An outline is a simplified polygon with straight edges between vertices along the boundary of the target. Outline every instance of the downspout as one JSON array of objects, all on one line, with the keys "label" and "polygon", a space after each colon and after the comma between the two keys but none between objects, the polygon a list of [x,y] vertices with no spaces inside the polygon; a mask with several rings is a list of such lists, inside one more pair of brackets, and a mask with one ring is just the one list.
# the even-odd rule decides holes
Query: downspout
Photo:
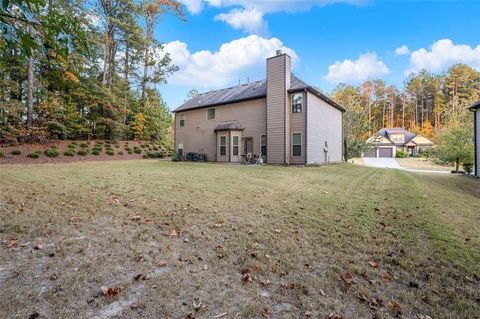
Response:
[{"label": "downspout", "polygon": [[[286,76],[284,75],[285,77],[283,83],[284,89],[283,93],[285,101],[284,102],[284,127],[284,164],[287,165],[286,148],[287,134],[286,128],[287,114],[287,104],[288,94],[286,91]],[[284,73],[286,73],[286,57],[284,57]],[[289,132],[288,132],[289,135],[291,133]]]},{"label": "downspout", "polygon": [[470,110],[474,115],[474,156],[475,164],[474,162],[475,168],[475,175],[476,177],[480,177],[480,169],[478,163],[478,155],[479,157],[478,150],[478,136],[479,132],[477,130],[477,109],[473,109],[475,110]]},{"label": "downspout", "polygon": [[228,143],[229,159],[229,164],[231,161],[231,151],[232,153],[231,146],[231,130],[229,130],[229,138]]},{"label": "downspout", "polygon": [[305,95],[305,137],[304,135],[305,141],[305,164],[308,164],[308,147],[307,143],[308,133],[308,118],[307,114],[308,106],[308,92],[306,88],[304,89]]}]

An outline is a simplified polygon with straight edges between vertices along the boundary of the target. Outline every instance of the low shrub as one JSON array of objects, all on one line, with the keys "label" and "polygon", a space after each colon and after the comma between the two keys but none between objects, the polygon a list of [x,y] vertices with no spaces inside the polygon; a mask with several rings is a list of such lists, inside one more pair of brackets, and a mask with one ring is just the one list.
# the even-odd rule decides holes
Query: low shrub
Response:
[{"label": "low shrub", "polygon": [[73,149],[69,148],[62,154],[65,156],[69,156],[71,157],[75,155],[75,153]]},{"label": "low shrub", "polygon": [[124,150],[128,152],[132,151],[133,150],[129,147],[125,147]]},{"label": "low shrub", "polygon": [[88,148],[89,144],[87,143],[82,143],[81,142],[80,147],[84,148]]},{"label": "low shrub", "polygon": [[119,144],[115,144],[114,147],[116,148],[120,148],[120,145]]},{"label": "low shrub", "polygon": [[141,157],[145,159],[149,158],[150,157],[146,154],[145,154]]},{"label": "low shrub", "polygon": [[113,156],[114,155],[114,151],[111,149],[107,149],[106,152],[107,155]]},{"label": "low shrub", "polygon": [[138,148],[134,148],[134,153],[139,154],[143,153],[142,152],[142,150]]},{"label": "low shrub", "polygon": [[407,158],[409,154],[408,153],[408,152],[398,149],[396,151],[396,157],[399,158]]},{"label": "low shrub", "polygon": [[97,141],[96,144],[101,145],[105,144],[101,141]]},{"label": "low shrub", "polygon": [[130,150],[126,152],[129,154],[133,154],[133,151]]},{"label": "low shrub", "polygon": [[76,153],[79,155],[84,156],[88,155],[88,149],[83,148]]},{"label": "low shrub", "polygon": [[3,158],[4,157],[4,153],[0,151],[0,158]]},{"label": "low shrub", "polygon": [[181,161],[180,160],[180,155],[179,153],[175,153],[172,157],[171,160],[175,162]]},{"label": "low shrub", "polygon": [[45,155],[48,157],[57,157],[59,156],[59,152],[57,148],[52,147],[52,148],[45,150]]},{"label": "low shrub", "polygon": [[116,154],[120,155],[124,155],[125,154],[121,151],[120,151]]},{"label": "low shrub", "polygon": [[72,143],[71,142],[68,146],[68,148],[74,149],[78,146],[76,144]]},{"label": "low shrub", "polygon": [[106,148],[111,148],[112,146],[112,145],[108,143],[104,145]]},{"label": "low shrub", "polygon": [[19,150],[12,150],[11,153],[13,155],[20,155],[21,153],[21,151]]},{"label": "low shrub", "polygon": [[39,158],[41,154],[41,152],[39,151],[35,151],[33,152],[28,154],[27,157],[32,158]]},{"label": "low shrub", "polygon": [[96,156],[100,155],[101,151],[97,150],[99,149],[94,149],[92,152],[93,155],[98,155]]}]

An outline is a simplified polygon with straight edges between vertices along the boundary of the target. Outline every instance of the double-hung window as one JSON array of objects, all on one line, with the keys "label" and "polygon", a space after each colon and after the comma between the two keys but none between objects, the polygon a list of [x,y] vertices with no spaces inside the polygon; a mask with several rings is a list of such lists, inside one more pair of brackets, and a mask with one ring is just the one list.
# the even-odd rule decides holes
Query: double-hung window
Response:
[{"label": "double-hung window", "polygon": [[296,93],[292,95],[292,113],[301,113],[302,111],[303,98],[303,94],[301,93]]},{"label": "double-hung window", "polygon": [[179,125],[180,127],[184,127],[185,125],[185,113],[180,113],[179,116]]},{"label": "double-hung window", "polygon": [[292,149],[293,156],[301,156],[302,154],[302,138],[301,133],[293,133],[292,136],[292,145],[293,151]]},{"label": "double-hung window", "polygon": [[226,136],[221,136],[220,139],[220,156],[226,156]]},{"label": "double-hung window", "polygon": [[261,135],[261,155],[265,157],[267,156],[267,135]]},{"label": "double-hung window", "polygon": [[239,154],[239,136],[233,136],[232,147],[233,156],[238,156]]}]

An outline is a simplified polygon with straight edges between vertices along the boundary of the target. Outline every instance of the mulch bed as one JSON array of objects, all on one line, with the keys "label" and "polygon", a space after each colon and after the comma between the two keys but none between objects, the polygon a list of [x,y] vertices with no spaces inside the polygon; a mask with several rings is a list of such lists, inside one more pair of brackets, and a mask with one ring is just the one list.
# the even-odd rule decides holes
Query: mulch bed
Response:
[{"label": "mulch bed", "polygon": [[[83,161],[96,161],[119,160],[126,160],[141,159],[146,150],[142,149],[142,154],[138,154],[134,153],[130,154],[125,150],[125,147],[129,147],[133,149],[134,146],[138,146],[146,142],[140,141],[122,141],[118,142],[118,148],[112,144],[112,148],[116,154],[110,155],[106,154],[104,146],[100,155],[95,155],[91,154],[94,144],[95,146],[96,141],[90,141],[89,148],[89,154],[85,156],[81,156],[76,153],[80,148],[80,143],[88,143],[85,141],[75,141],[77,145],[74,156],[64,156],[63,153],[73,141],[52,141],[42,144],[20,144],[13,146],[0,145],[0,150],[4,155],[4,157],[0,157],[0,165],[5,164],[30,164],[53,163],[65,163]],[[60,153],[58,157],[47,157],[44,153],[45,150],[50,148],[57,145]],[[29,154],[35,152],[39,150],[41,154],[39,158],[32,158],[26,156]],[[22,151],[20,155],[13,155],[10,153],[14,150]],[[123,155],[118,154],[118,152],[123,152]],[[124,144],[128,142],[128,146]]]}]

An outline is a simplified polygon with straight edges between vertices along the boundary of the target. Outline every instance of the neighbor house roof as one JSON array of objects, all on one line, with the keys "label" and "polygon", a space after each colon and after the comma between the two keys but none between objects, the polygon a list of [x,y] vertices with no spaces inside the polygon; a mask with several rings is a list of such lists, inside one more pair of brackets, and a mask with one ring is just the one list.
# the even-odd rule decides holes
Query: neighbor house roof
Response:
[{"label": "neighbor house roof", "polygon": [[402,128],[397,127],[395,128],[383,128],[378,131],[378,135],[379,134],[389,139],[390,139],[391,134],[404,134],[405,138],[404,143],[394,143],[396,144],[400,144],[402,145],[407,143],[411,140],[416,136],[415,134]]},{"label": "neighbor house roof", "polygon": [[480,100],[476,102],[471,106],[469,108],[470,110],[474,110],[478,108],[480,108]]},{"label": "neighbor house roof", "polygon": [[[172,112],[178,112],[195,109],[208,107],[239,102],[261,98],[265,98],[267,93],[266,80],[257,81],[245,84],[199,94],[186,102],[174,110]],[[292,74],[289,92],[292,93],[306,90],[320,98],[331,105],[342,111],[346,110],[315,88],[307,84],[296,76]]]}]

